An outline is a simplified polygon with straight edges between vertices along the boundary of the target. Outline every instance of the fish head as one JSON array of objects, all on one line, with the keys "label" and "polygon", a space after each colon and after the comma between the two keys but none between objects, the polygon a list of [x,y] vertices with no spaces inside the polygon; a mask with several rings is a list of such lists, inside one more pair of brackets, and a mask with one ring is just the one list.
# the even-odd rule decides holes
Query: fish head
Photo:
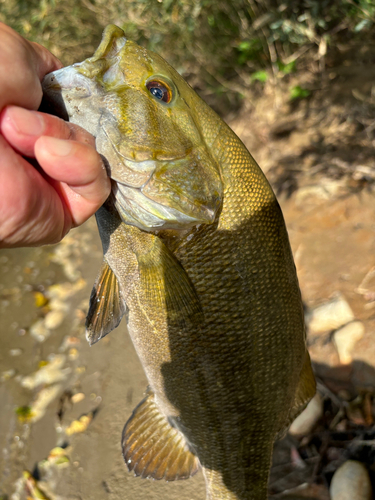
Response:
[{"label": "fish head", "polygon": [[212,155],[203,137],[197,108],[203,102],[186,82],[163,58],[127,39],[122,29],[110,24],[104,31],[102,41],[93,56],[81,62],[46,75],[43,81],[44,95],[58,114],[83,127],[96,138],[96,148],[103,157],[113,182],[113,194],[115,205],[123,221],[147,231],[162,229],[179,229],[202,223],[213,223],[221,209],[223,189],[219,165]]}]

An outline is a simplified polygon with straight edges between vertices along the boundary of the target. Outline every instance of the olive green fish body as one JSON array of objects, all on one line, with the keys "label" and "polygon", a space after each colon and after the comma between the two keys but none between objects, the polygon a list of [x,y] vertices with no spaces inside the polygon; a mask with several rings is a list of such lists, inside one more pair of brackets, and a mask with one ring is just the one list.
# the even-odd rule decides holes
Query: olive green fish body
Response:
[{"label": "olive green fish body", "polygon": [[81,64],[55,72],[45,85],[47,95],[60,91],[71,120],[85,127],[96,136],[98,151],[106,158],[113,182],[113,195],[96,215],[103,246],[104,262],[93,289],[87,321],[87,337],[93,344],[117,326],[123,315],[127,318],[128,329],[150,385],[146,398],[137,407],[124,428],[122,446],[127,467],[139,476],[171,480],[188,478],[201,467],[206,478],[207,498],[213,500],[265,500],[273,444],[315,393],[315,384],[305,343],[303,311],[297,277],[282,213],[267,180],[240,140],[167,63],[158,56],[126,40],[118,28],[109,26],[95,55]]}]

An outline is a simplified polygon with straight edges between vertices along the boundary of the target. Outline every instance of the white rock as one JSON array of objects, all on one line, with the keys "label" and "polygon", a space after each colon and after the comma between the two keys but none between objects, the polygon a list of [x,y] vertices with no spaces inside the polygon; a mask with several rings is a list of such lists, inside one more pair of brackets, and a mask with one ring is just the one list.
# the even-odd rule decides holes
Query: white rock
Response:
[{"label": "white rock", "polygon": [[351,353],[357,341],[363,337],[365,328],[362,322],[358,321],[354,321],[339,329],[334,333],[333,338],[334,343],[338,352],[339,357],[341,364],[350,364],[352,361],[352,357]]},{"label": "white rock", "polygon": [[0,382],[4,382],[10,379],[15,376],[16,372],[16,370],[15,369],[11,369],[9,370],[3,371],[1,375],[0,376]]},{"label": "white rock", "polygon": [[30,331],[31,336],[34,338],[39,342],[43,342],[49,337],[51,332],[45,325],[44,319],[39,319],[31,326]]},{"label": "white rock", "polygon": [[20,356],[23,352],[23,350],[19,348],[14,348],[16,349],[12,349],[9,351],[9,355],[13,357]]},{"label": "white rock", "polygon": [[62,384],[56,384],[51,386],[50,386],[43,389],[38,393],[36,398],[34,402],[32,403],[31,408],[31,421],[35,423],[43,417],[45,413],[46,409],[50,403],[60,395],[62,391]]},{"label": "white rock", "polygon": [[23,378],[21,382],[22,386],[31,390],[43,384],[50,385],[65,380],[71,371],[70,367],[63,369],[63,366],[66,360],[66,356],[62,354],[54,356],[51,362],[41,368],[32,374]]},{"label": "white rock", "polygon": [[44,319],[44,323],[46,328],[50,330],[50,329],[54,329],[61,325],[65,317],[65,312],[61,310],[52,310],[47,313],[47,314]]},{"label": "white rock", "polygon": [[372,488],[368,472],[365,466],[360,462],[349,460],[339,467],[332,478],[330,489],[331,500],[372,500]]},{"label": "white rock", "polygon": [[349,305],[345,299],[341,294],[337,294],[332,300],[313,309],[308,313],[306,315],[306,321],[310,330],[316,333],[337,329],[342,326],[354,320],[354,315]]},{"label": "white rock", "polygon": [[316,393],[303,412],[294,420],[289,429],[289,432],[291,435],[300,436],[309,434],[317,422],[323,414],[323,402],[322,398],[319,393]]},{"label": "white rock", "polygon": [[345,188],[345,183],[342,181],[325,178],[318,184],[312,185],[299,188],[296,193],[295,200],[297,205],[301,205],[306,203],[306,202],[310,197],[313,201],[326,200],[330,200],[334,197],[339,195]]}]

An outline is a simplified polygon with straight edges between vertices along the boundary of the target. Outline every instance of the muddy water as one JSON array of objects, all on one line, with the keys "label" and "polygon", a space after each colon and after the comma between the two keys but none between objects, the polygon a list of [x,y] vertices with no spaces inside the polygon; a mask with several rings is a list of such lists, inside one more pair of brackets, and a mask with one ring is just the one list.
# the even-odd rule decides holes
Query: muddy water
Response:
[{"label": "muddy water", "polygon": [[[120,443],[122,428],[134,408],[143,397],[147,383],[124,324],[90,349],[84,337],[84,324],[91,288],[102,259],[101,245],[93,219],[85,225],[74,231],[59,245],[35,249],[1,250],[0,255],[0,455],[0,496],[14,500],[25,500],[28,494],[22,475],[23,470],[30,470],[39,479],[38,485],[47,498],[102,500],[164,499],[199,500],[205,498],[203,477],[199,474],[188,481],[169,483],[142,480],[127,472],[121,454]],[[69,435],[66,430],[83,415],[92,419],[86,430]],[[50,458],[46,460],[55,446],[63,447],[66,458],[59,466]],[[37,372],[39,378],[29,378]]]}]

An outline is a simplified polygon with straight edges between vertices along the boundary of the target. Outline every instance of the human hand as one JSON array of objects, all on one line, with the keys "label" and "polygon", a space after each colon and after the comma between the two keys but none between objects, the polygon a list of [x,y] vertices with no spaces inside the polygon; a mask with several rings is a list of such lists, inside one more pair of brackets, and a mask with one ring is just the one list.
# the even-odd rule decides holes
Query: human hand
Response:
[{"label": "human hand", "polygon": [[[81,128],[55,117],[34,111],[39,107],[42,96],[41,80],[45,74],[61,67],[61,63],[43,47],[24,39],[8,27],[0,22],[0,231],[0,247],[33,246],[58,242],[72,228],[84,222],[98,209],[109,195],[110,183],[100,157],[95,150],[95,139]],[[29,161],[23,157],[34,159]]]}]

